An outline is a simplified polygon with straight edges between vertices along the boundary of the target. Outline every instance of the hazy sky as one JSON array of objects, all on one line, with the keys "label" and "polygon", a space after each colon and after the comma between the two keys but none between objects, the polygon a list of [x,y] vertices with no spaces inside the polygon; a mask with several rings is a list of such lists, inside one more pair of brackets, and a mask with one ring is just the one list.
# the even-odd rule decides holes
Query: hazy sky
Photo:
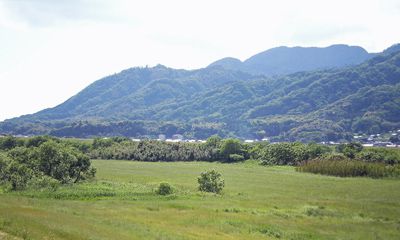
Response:
[{"label": "hazy sky", "polygon": [[220,58],[230,56],[243,60],[254,54],[270,48],[283,45],[292,46],[326,46],[338,43],[362,46],[370,52],[379,52],[400,40],[400,0],[345,0],[324,1],[320,0],[285,1],[253,0],[203,0],[199,1],[183,0],[148,0],[144,1],[124,0],[0,0],[0,120],[38,111],[61,103],[97,79],[120,71],[129,67],[162,64],[170,67],[192,69],[204,67]]}]

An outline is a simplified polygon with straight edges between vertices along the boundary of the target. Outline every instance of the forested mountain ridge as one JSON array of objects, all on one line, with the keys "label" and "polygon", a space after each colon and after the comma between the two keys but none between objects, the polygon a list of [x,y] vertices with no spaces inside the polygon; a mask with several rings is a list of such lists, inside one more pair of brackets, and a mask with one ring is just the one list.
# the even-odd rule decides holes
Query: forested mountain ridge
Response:
[{"label": "forested mountain ridge", "polygon": [[224,58],[214,62],[208,66],[221,66],[226,69],[239,70],[253,74],[262,74],[268,76],[289,74],[301,71],[311,71],[328,68],[335,68],[359,64],[371,58],[377,54],[369,53],[364,49],[357,46],[351,46],[340,44],[324,47],[326,48],[310,47],[285,47],[285,46],[273,48],[257,54],[242,62],[238,59],[232,58]]},{"label": "forested mountain ridge", "polygon": [[[306,140],[311,138],[317,140],[340,139],[353,132],[376,133],[400,127],[400,108],[400,100],[399,95],[396,91],[400,82],[400,51],[386,55],[380,55],[358,66],[341,69],[298,73],[278,78],[255,80],[248,82],[237,82],[208,92],[191,99],[189,103],[181,103],[179,108],[170,111],[164,108],[164,112],[180,112],[170,115],[175,116],[186,116],[185,120],[196,119],[203,121],[225,122],[244,136],[247,132],[257,133],[268,136],[284,135],[289,140]],[[197,114],[189,109],[195,109],[202,105],[209,106]],[[243,124],[244,120],[248,124]]]},{"label": "forested mountain ridge", "polygon": [[123,135],[133,137],[156,137],[160,134],[172,135],[181,134],[191,138],[206,138],[214,134],[247,138],[272,137],[279,140],[319,141],[349,139],[353,133],[375,133],[400,128],[400,52],[397,45],[359,65],[298,73],[277,77],[254,76],[240,71],[228,70],[217,65],[193,71],[171,69],[160,65],[152,68],[132,68],[107,77],[95,82],[59,106],[36,113],[5,121],[0,124],[0,133],[27,134],[50,134],[58,136],[72,136],[79,137]]},{"label": "forested mountain ridge", "polygon": [[151,107],[158,104],[165,104],[171,102],[178,102],[191,97],[194,94],[235,81],[253,78],[253,76],[245,73],[234,71],[229,71],[219,67],[215,67],[191,71],[171,69],[162,65],[158,65],[152,68],[140,68],[138,67],[125,70],[120,73],[106,77],[95,82],[65,102],[53,108],[44,110],[32,115],[23,116],[22,118],[43,120],[72,119],[109,119],[125,120],[140,119],[145,120],[148,118],[143,118],[141,112],[146,111]]}]

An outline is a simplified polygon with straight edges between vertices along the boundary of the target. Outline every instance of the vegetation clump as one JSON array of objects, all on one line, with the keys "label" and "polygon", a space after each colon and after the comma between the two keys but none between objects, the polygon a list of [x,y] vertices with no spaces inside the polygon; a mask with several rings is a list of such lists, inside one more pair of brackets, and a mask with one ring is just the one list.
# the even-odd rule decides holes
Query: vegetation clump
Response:
[{"label": "vegetation clump", "polygon": [[110,159],[131,160],[155,162],[158,161],[170,162],[175,161],[208,161],[235,162],[242,161],[249,158],[247,149],[245,144],[244,144],[237,139],[229,139],[223,140],[217,136],[212,136],[204,143],[199,143],[177,142],[177,143],[152,140],[145,140],[138,142],[134,142],[129,139],[119,138],[102,139],[97,138],[93,141],[92,148],[89,154],[93,159]]},{"label": "vegetation clump", "polygon": [[382,163],[378,162],[367,162],[359,160],[351,160],[345,156],[335,154],[337,155],[329,155],[317,158],[313,160],[305,162],[296,168],[299,172],[307,172],[328,175],[343,177],[359,177],[357,176],[366,177],[378,178],[389,177],[400,177],[400,167],[397,165],[386,165]]},{"label": "vegetation clump", "polygon": [[0,185],[4,185],[6,189],[13,190],[22,190],[28,188],[48,188],[55,189],[60,184],[76,183],[86,179],[94,177],[96,170],[91,166],[90,159],[86,154],[60,140],[47,137],[37,137],[24,141],[17,140],[15,144],[10,144],[12,137],[8,137],[8,139],[3,140],[0,144],[3,148],[3,152],[0,152]]},{"label": "vegetation clump", "polygon": [[162,184],[161,182],[156,191],[156,193],[159,195],[169,195],[173,193],[173,189],[171,185],[169,183],[163,182]]},{"label": "vegetation clump", "polygon": [[221,193],[221,192],[225,185],[223,178],[222,180],[222,175],[218,172],[214,170],[209,170],[211,171],[202,172],[198,178],[199,188],[200,191],[206,192],[217,193],[217,194]]},{"label": "vegetation clump", "polygon": [[345,144],[341,144],[336,147],[336,151],[340,153],[342,153],[346,156],[351,159],[354,159],[356,155],[356,154],[360,153],[363,149],[363,145],[362,147],[361,143],[358,143],[350,142],[352,143]]},{"label": "vegetation clump", "polygon": [[265,165],[297,165],[304,161],[320,156],[325,153],[333,151],[329,147],[321,145],[313,144],[305,144],[296,142],[294,143],[283,142],[283,143],[270,144],[266,144],[260,145],[252,151],[253,158],[261,161]]},{"label": "vegetation clump", "polygon": [[243,161],[245,158],[246,152],[244,148],[244,146],[238,139],[234,139],[230,138],[222,141],[220,148],[220,152],[222,160],[226,162],[234,162]]}]

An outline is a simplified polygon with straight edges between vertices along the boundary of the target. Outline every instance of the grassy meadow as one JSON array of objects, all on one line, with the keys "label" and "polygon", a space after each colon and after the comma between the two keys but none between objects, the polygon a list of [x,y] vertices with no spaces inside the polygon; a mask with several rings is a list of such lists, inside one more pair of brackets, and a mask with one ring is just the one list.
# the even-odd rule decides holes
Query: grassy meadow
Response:
[{"label": "grassy meadow", "polygon": [[[234,164],[195,162],[144,162],[101,160],[95,160],[91,162],[97,169],[96,180],[69,186],[62,186],[56,191],[47,190],[0,193],[0,239],[294,239],[400,239],[400,181],[392,179],[348,178],[332,177],[298,172],[292,167],[266,167],[252,161]],[[214,169],[220,172],[225,180],[225,187],[222,195],[202,193],[197,190],[197,178],[202,171]],[[159,196],[154,192],[160,182],[168,182],[175,188],[175,194],[167,196]]]}]

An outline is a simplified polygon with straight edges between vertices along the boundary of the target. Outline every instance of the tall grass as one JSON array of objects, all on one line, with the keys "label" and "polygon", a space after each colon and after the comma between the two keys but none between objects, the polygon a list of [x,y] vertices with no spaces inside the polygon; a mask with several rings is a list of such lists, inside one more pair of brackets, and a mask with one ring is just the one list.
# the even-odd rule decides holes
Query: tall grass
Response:
[{"label": "tall grass", "polygon": [[317,159],[305,162],[303,162],[300,166],[296,168],[297,171],[304,172],[316,173],[325,175],[329,175],[343,177],[357,177],[359,176],[376,178],[391,177],[400,177],[400,165],[386,165],[382,163],[377,163],[365,162],[358,160],[351,160],[347,159],[337,160],[318,158]]}]

